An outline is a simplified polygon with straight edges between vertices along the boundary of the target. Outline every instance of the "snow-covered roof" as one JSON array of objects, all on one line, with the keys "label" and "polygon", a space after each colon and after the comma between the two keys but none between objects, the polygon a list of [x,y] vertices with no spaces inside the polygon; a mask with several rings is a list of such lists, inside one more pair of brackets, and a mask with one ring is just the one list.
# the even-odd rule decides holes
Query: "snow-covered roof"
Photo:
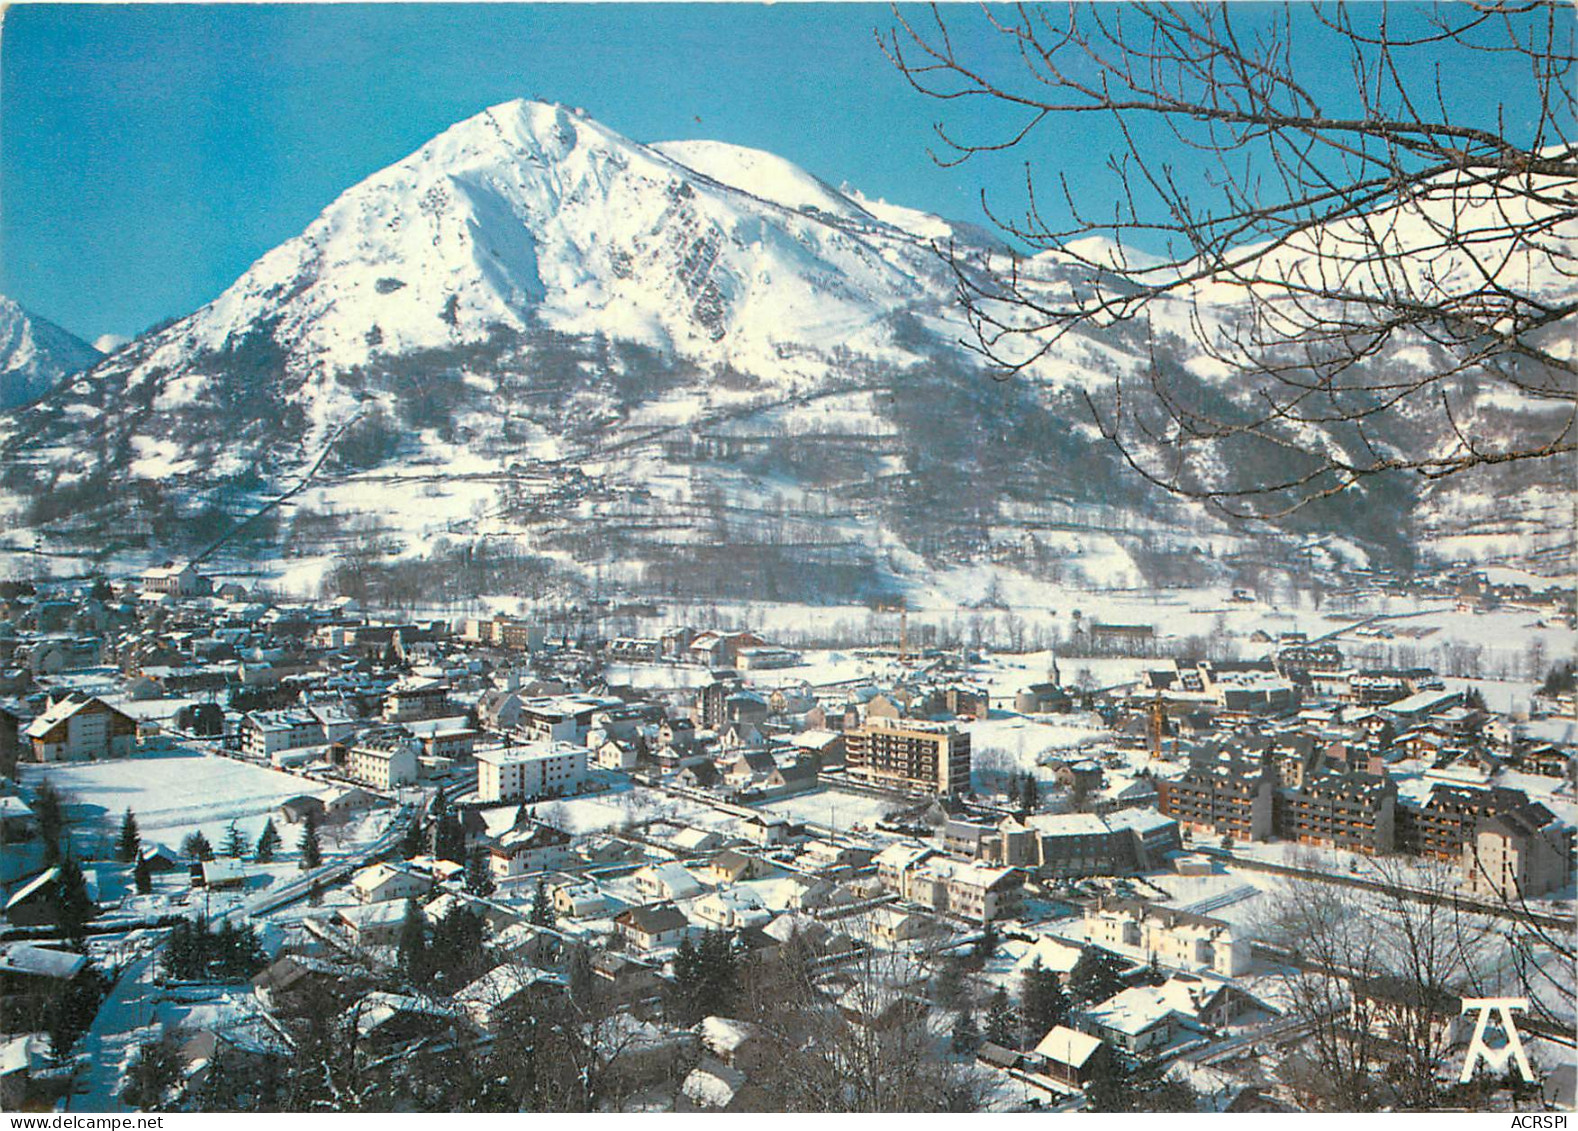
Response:
[{"label": "snow-covered roof", "polygon": [[682,1094],[700,1108],[723,1108],[732,1103],[736,1094],[746,1084],[746,1077],[742,1072],[720,1062],[710,1061],[690,1071],[682,1085]]},{"label": "snow-covered roof", "polygon": [[1065,974],[1071,972],[1083,953],[1082,949],[1048,937],[1042,937],[1026,948],[1023,954],[1016,962],[1014,967],[1015,973],[1022,973],[1035,965],[1038,960],[1041,968],[1054,973]]},{"label": "snow-covered roof", "polygon": [[1055,1062],[1073,1067],[1082,1067],[1104,1043],[1098,1038],[1060,1025],[1053,1029],[1040,1041],[1035,1050],[1037,1054]]},{"label": "snow-covered roof", "polygon": [[8,913],[13,907],[19,906],[49,884],[55,881],[59,874],[59,867],[51,867],[17,890],[10,898],[5,905]]},{"label": "snow-covered roof", "polygon": [[75,976],[88,962],[87,956],[52,949],[25,943],[15,943],[0,949],[0,972],[66,980]]},{"label": "snow-covered roof", "polygon": [[697,1028],[701,1040],[708,1049],[718,1056],[726,1057],[733,1054],[742,1044],[753,1037],[756,1032],[755,1026],[747,1022],[712,1015],[702,1019]]}]

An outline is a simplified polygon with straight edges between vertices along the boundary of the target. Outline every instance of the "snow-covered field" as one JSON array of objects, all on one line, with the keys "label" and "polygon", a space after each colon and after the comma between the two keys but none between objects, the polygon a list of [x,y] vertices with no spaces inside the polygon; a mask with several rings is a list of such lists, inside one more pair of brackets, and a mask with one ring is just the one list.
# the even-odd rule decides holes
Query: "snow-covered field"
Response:
[{"label": "snow-covered field", "polygon": [[811,822],[843,831],[849,831],[859,827],[870,830],[885,814],[905,807],[892,799],[833,789],[821,789],[756,806],[761,810],[797,821]]},{"label": "snow-covered field", "polygon": [[323,785],[307,779],[225,757],[185,752],[90,763],[21,766],[22,780],[30,789],[46,779],[68,797],[68,815],[79,830],[73,835],[90,838],[93,847],[112,841],[127,807],[135,813],[144,841],[160,842],[177,849],[185,836],[199,830],[217,848],[232,821],[253,843],[274,807],[289,797],[322,791]]}]

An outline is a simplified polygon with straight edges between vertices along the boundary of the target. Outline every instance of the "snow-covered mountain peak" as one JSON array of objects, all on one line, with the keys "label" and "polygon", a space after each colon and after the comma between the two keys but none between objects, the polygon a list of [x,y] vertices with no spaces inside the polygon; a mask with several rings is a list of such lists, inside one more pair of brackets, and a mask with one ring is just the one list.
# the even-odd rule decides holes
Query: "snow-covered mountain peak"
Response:
[{"label": "snow-covered mountain peak", "polygon": [[0,407],[11,407],[33,401],[65,377],[93,365],[102,356],[99,351],[53,323],[31,314],[6,296],[0,295]]}]

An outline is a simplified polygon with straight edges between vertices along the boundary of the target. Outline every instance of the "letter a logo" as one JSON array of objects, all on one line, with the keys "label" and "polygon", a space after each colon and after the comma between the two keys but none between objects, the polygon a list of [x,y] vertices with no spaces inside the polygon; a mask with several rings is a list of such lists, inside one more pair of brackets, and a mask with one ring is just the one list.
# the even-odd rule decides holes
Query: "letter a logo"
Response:
[{"label": "letter a logo", "polygon": [[[1532,1083],[1535,1078],[1525,1055],[1520,1036],[1511,1017],[1512,1010],[1527,1010],[1528,998],[1491,998],[1487,999],[1462,999],[1460,1014],[1477,1009],[1479,1016],[1466,1053],[1460,1082],[1467,1083],[1472,1079],[1475,1068],[1481,1059],[1494,1071],[1504,1071],[1509,1059],[1515,1059],[1525,1081]],[[1485,1032],[1492,1012],[1497,1013],[1499,1025],[1506,1037],[1506,1042],[1500,1049],[1492,1050],[1485,1043]]]}]

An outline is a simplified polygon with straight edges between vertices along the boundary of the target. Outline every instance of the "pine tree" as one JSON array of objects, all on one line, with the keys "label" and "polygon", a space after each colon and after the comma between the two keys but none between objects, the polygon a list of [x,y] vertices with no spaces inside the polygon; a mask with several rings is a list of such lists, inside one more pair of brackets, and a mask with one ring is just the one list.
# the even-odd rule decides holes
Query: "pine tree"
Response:
[{"label": "pine tree", "polygon": [[591,961],[584,946],[575,946],[572,951],[568,966],[568,982],[571,999],[574,1003],[584,1009],[591,1003],[596,984]]},{"label": "pine tree", "polygon": [[1020,806],[1026,813],[1034,813],[1039,805],[1039,792],[1037,782],[1033,774],[1027,773],[1023,779],[1021,787]]},{"label": "pine tree", "polygon": [[1038,959],[1022,977],[1020,1012],[1026,1048],[1037,1044],[1054,1028],[1064,1023],[1069,1015],[1070,1005],[1057,974],[1042,968]]},{"label": "pine tree", "polygon": [[316,822],[311,812],[308,812],[305,817],[303,829],[299,844],[300,862],[300,870],[309,870],[319,867],[322,862],[322,852],[317,833]]},{"label": "pine tree", "polygon": [[45,1011],[44,1030],[49,1035],[53,1051],[57,1059],[64,1059],[82,1036],[90,1027],[108,987],[108,979],[90,963],[63,987],[51,996]]},{"label": "pine tree", "polygon": [[246,854],[246,839],[236,824],[232,821],[228,828],[223,848],[224,855],[230,859],[239,860],[244,858]]},{"label": "pine tree", "polygon": [[413,818],[407,825],[400,842],[402,856],[408,860],[422,854],[424,846],[424,838],[421,823]]},{"label": "pine tree", "polygon": [[281,839],[273,820],[269,818],[260,834],[254,850],[254,859],[260,863],[271,863],[281,844]]},{"label": "pine tree", "polygon": [[167,1036],[141,1046],[125,1073],[125,1082],[121,1098],[128,1106],[145,1111],[161,1111],[167,1103],[170,1093],[180,1084],[184,1062],[173,1040]]},{"label": "pine tree", "polygon": [[65,830],[64,799],[49,780],[42,781],[35,791],[32,805],[39,828],[44,850],[45,864],[52,864],[60,859],[60,843]]},{"label": "pine tree", "polygon": [[556,913],[551,898],[547,892],[545,878],[539,876],[529,913],[529,923],[542,927],[553,927],[556,922]]},{"label": "pine tree", "polygon": [[999,985],[989,1002],[986,1023],[986,1039],[994,1044],[1005,1047],[1013,1047],[1016,1043],[1014,1017],[1009,997],[1005,988]]},{"label": "pine tree", "polygon": [[194,831],[183,840],[182,847],[182,855],[193,861],[204,862],[213,859],[213,852],[210,843],[201,831]]},{"label": "pine tree", "polygon": [[1079,1001],[1092,1004],[1103,1002],[1126,987],[1123,976],[1126,966],[1124,961],[1108,951],[1093,946],[1086,948],[1070,973],[1069,990],[1072,996]]},{"label": "pine tree", "polygon": [[121,825],[117,847],[117,860],[123,863],[133,863],[138,859],[140,852],[140,835],[134,812],[128,807],[125,811]]},{"label": "pine tree", "polygon": [[433,854],[436,859],[463,864],[466,858],[465,837],[464,829],[458,816],[452,810],[447,810],[435,821],[433,839]]},{"label": "pine tree", "polygon": [[988,921],[985,925],[981,936],[976,942],[972,948],[971,956],[976,969],[980,969],[996,953],[1000,940],[1000,935],[994,923]]},{"label": "pine tree", "polygon": [[88,894],[84,874],[74,855],[68,851],[61,860],[56,881],[56,927],[79,951],[85,945],[85,925],[97,911]]},{"label": "pine tree", "polygon": [[134,867],[134,881],[137,892],[144,895],[152,893],[152,878],[151,869],[146,858],[140,855]]},{"label": "pine tree", "polygon": [[[487,897],[495,891],[496,885],[491,873],[487,849],[478,844],[470,853],[467,860],[465,876],[465,888],[469,893],[482,897]],[[532,913],[535,917],[535,906]]]},{"label": "pine tree", "polygon": [[398,938],[398,960],[400,972],[409,984],[420,986],[429,981],[430,967],[428,959],[425,918],[414,899],[408,899]]},{"label": "pine tree", "polygon": [[692,938],[686,934],[677,949],[673,963],[673,1001],[671,1011],[679,1024],[689,1026],[702,1019],[698,1012],[701,987],[704,975],[701,956]]},{"label": "pine tree", "polygon": [[951,1050],[956,1054],[964,1054],[973,1053],[981,1044],[981,1035],[972,1010],[967,1006],[958,1016],[953,1027],[951,1038]]}]

